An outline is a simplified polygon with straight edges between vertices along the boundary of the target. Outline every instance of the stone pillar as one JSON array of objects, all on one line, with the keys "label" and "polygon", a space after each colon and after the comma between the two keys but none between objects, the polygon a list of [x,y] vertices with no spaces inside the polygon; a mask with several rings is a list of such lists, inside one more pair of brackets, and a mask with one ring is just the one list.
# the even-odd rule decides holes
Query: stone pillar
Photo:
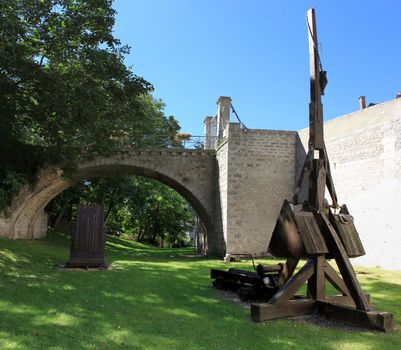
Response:
[{"label": "stone pillar", "polygon": [[212,140],[213,140],[212,135],[212,129],[211,131],[212,125],[211,125],[213,117],[209,116],[206,116],[204,120],[204,138],[205,136],[204,143],[204,149],[213,149],[213,145]]},{"label": "stone pillar", "polygon": [[241,129],[240,123],[230,123],[223,134],[229,135],[227,140],[221,144],[216,153],[218,176],[218,203],[221,216],[223,236],[225,241],[222,245],[226,249],[225,254],[249,253],[255,256],[266,255],[272,234],[284,199],[293,197],[295,178],[295,148],[297,137],[297,132],[284,131]]},{"label": "stone pillar", "polygon": [[218,107],[217,116],[217,134],[218,138],[222,138],[224,135],[224,131],[229,124],[230,117],[231,99],[230,97],[220,96],[217,102]]}]

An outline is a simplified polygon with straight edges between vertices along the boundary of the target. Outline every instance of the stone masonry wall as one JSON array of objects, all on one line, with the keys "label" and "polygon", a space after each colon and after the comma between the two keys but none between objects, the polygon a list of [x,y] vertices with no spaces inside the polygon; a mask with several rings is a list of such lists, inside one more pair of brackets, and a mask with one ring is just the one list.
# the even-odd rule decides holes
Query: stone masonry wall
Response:
[{"label": "stone masonry wall", "polygon": [[[395,269],[401,269],[401,231],[398,219],[401,213],[401,99],[397,99],[364,109],[339,118],[328,121],[324,124],[325,139],[333,177],[340,204],[345,203],[353,216],[366,251],[366,255],[355,259],[355,264]],[[299,132],[301,140],[306,148],[308,135],[308,128]]]},{"label": "stone masonry wall", "polygon": [[[228,188],[227,190],[228,176],[228,144],[227,139],[223,142],[217,150],[216,153],[218,183],[216,195],[216,205],[215,214],[220,215],[221,231],[223,232],[224,242],[222,245],[222,248],[225,252],[226,246],[228,229],[227,228],[227,210],[228,212],[227,204]],[[217,217],[214,222],[219,222]]]},{"label": "stone masonry wall", "polygon": [[222,188],[219,189],[227,192],[220,197],[225,198],[226,218],[223,214],[224,229],[226,242],[226,253],[251,253],[256,256],[266,255],[268,246],[284,198],[292,198],[294,189],[295,175],[295,151],[297,136],[296,132],[264,130],[244,130],[240,128],[239,124],[231,123],[227,131],[228,141],[224,149],[226,160],[226,170],[222,161],[220,167],[221,184],[227,177],[226,189]]}]

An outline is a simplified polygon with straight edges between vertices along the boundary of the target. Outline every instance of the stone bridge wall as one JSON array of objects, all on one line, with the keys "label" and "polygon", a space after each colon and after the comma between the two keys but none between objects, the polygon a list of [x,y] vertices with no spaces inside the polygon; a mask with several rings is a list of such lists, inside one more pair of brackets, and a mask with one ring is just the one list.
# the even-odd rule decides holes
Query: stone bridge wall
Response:
[{"label": "stone bridge wall", "polygon": [[241,129],[239,124],[231,123],[226,131],[228,141],[220,146],[216,154],[219,170],[220,198],[223,215],[222,218],[224,235],[227,247],[226,253],[250,253],[256,256],[266,255],[272,234],[283,200],[287,198],[292,198],[295,184],[295,153],[298,137],[296,132],[287,131],[257,130]]},{"label": "stone bridge wall", "polygon": [[47,231],[47,216],[44,211],[45,206],[57,195],[77,181],[99,176],[128,175],[138,175],[158,180],[170,186],[183,196],[191,205],[201,218],[207,228],[209,251],[214,254],[223,255],[225,247],[222,232],[218,232],[221,227],[219,208],[219,204],[216,200],[217,182],[215,152],[211,150],[145,150],[141,151],[128,151],[109,157],[84,157],[79,164],[78,171],[74,178],[68,181],[61,177],[61,171],[53,168],[43,169],[38,177],[39,179],[35,186],[26,186],[15,200],[7,216],[0,218],[0,236],[17,239],[30,239],[43,237]]}]

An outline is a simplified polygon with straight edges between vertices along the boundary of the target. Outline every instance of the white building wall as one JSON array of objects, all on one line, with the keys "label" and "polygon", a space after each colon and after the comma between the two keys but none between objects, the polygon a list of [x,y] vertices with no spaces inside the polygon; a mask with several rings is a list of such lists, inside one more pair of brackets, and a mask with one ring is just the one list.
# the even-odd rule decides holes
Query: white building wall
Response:
[{"label": "white building wall", "polygon": [[[401,269],[401,227],[399,219],[401,215],[401,99],[396,99],[385,103],[376,105],[326,122],[324,126],[325,139],[333,177],[340,204],[345,203],[354,217],[356,226],[366,250],[366,255],[355,259],[354,263],[367,266],[378,266],[389,269]],[[308,140],[308,128],[298,132],[305,148]]]}]

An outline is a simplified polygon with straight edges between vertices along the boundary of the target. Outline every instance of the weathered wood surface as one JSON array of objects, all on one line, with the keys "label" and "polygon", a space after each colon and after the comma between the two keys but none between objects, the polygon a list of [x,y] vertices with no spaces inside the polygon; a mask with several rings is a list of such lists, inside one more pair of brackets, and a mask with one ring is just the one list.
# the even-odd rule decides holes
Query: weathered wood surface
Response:
[{"label": "weathered wood surface", "polygon": [[312,212],[299,210],[294,213],[295,215],[295,220],[303,241],[306,251],[310,255],[315,255],[326,254],[329,252],[324,239],[317,224]]},{"label": "weathered wood surface", "polygon": [[359,310],[369,311],[371,308],[361,287],[358,281],[354,270],[343,245],[337,233],[324,213],[315,213],[314,214],[317,221],[321,223],[322,231],[326,238],[326,242],[329,246],[329,250],[334,257],[344,281],[356,305]]},{"label": "weathered wood surface", "polygon": [[343,214],[339,214],[337,215],[333,215],[330,219],[331,224],[333,225],[338,233],[343,244],[349,257],[357,257],[362,256],[366,254],[361,241],[358,233],[355,227],[353,219],[351,215]]},{"label": "weathered wood surface", "polygon": [[386,332],[393,331],[393,315],[387,312],[381,312],[372,310],[368,311],[358,310],[351,306],[341,305],[325,301],[316,301],[316,309],[319,313],[354,324],[361,326]]},{"label": "weathered wood surface", "polygon": [[326,261],[324,267],[324,271],[326,279],[341,293],[346,296],[350,296],[350,293],[343,280],[337,273],[331,265]]},{"label": "weathered wood surface", "polygon": [[92,253],[104,251],[105,243],[105,235],[103,234],[104,216],[103,206],[96,204],[87,204],[83,205],[79,205],[77,211],[77,217],[76,226],[73,235],[73,248],[75,251]]},{"label": "weathered wood surface", "polygon": [[314,267],[314,273],[308,281],[308,287],[307,292],[309,297],[316,300],[321,300],[325,299],[325,273],[324,275],[325,256],[321,255],[316,257]]},{"label": "weathered wood surface", "polygon": [[[256,303],[251,305],[251,319],[255,322],[260,322],[283,318],[313,314],[317,312],[330,318],[334,318],[356,325],[386,332],[393,331],[393,318],[392,314],[385,312],[356,310],[356,308],[345,304],[351,299],[342,300],[347,297],[341,297],[341,300],[334,297],[325,301],[321,300],[310,300],[306,299],[296,300],[292,300],[284,304]],[[341,305],[335,302],[340,301]]]},{"label": "weathered wood surface", "polygon": [[269,304],[280,304],[288,302],[306,281],[313,275],[315,262],[313,259],[309,259],[303,267],[283,285],[277,293],[270,299]]},{"label": "weathered wood surface", "polygon": [[311,314],[315,313],[315,301],[311,300],[292,300],[287,303],[283,304],[259,303],[251,305],[251,319],[256,322],[261,322],[280,318],[284,318],[297,316]]},{"label": "weathered wood surface", "polygon": [[321,94],[322,94],[320,81],[321,75],[319,64],[318,44],[315,15],[313,8],[307,12],[308,31],[310,64],[310,92],[311,100],[309,106],[309,123],[309,146],[311,149],[322,150],[324,149],[323,129],[323,108],[321,102]]},{"label": "weathered wood surface", "polygon": [[104,216],[103,206],[95,204],[87,204],[85,205],[79,205],[77,211],[77,220],[75,228],[72,232],[70,254],[70,258],[65,267],[102,267],[106,266],[104,251],[105,247]]}]

